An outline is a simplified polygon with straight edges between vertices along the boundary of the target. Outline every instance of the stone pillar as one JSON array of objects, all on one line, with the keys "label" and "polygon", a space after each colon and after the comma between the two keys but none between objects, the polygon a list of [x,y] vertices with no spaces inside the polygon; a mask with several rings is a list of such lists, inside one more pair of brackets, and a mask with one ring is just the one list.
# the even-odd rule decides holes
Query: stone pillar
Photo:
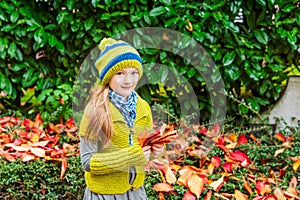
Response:
[{"label": "stone pillar", "polygon": [[275,124],[276,122],[276,118],[281,118],[290,126],[294,126],[298,125],[298,121],[300,120],[300,76],[293,76],[288,79],[287,87],[284,93],[276,103],[274,106],[274,108],[270,111],[269,116],[269,123],[271,124]]}]

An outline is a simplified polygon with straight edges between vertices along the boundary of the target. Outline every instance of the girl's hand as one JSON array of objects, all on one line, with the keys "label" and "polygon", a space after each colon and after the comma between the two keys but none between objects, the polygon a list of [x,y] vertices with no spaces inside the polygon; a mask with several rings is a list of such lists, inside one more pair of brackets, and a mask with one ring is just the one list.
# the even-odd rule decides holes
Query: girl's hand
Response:
[{"label": "girl's hand", "polygon": [[164,144],[154,144],[151,149],[152,153],[154,158],[156,158],[160,156],[161,156],[161,155],[163,152],[165,147]]},{"label": "girl's hand", "polygon": [[142,147],[142,149],[144,153],[144,155],[147,161],[151,160],[150,159],[151,151],[151,146],[146,146]]}]

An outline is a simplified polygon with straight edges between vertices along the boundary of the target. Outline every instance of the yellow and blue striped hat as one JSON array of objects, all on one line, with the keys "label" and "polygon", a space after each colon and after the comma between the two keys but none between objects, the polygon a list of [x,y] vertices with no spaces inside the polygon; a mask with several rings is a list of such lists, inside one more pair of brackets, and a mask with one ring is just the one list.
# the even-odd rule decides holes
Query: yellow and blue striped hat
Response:
[{"label": "yellow and blue striped hat", "polygon": [[105,38],[99,43],[99,48],[101,52],[96,60],[95,65],[99,72],[100,81],[103,86],[107,85],[111,79],[115,74],[117,72],[125,68],[134,67],[139,71],[139,78],[141,78],[143,72],[142,65],[142,61],[139,54],[136,49],[129,44],[121,40],[115,40],[111,38]]}]

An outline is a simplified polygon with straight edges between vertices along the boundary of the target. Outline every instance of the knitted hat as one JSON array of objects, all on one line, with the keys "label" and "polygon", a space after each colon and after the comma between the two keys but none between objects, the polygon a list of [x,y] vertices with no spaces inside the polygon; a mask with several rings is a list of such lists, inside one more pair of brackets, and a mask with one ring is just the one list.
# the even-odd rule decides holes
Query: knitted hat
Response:
[{"label": "knitted hat", "polygon": [[139,78],[141,78],[143,72],[142,65],[142,61],[137,50],[127,43],[121,40],[115,40],[111,38],[105,38],[99,43],[99,48],[101,52],[96,60],[95,65],[99,72],[100,81],[103,86],[107,85],[111,79],[115,74],[117,72],[125,68],[134,67],[139,71]]}]

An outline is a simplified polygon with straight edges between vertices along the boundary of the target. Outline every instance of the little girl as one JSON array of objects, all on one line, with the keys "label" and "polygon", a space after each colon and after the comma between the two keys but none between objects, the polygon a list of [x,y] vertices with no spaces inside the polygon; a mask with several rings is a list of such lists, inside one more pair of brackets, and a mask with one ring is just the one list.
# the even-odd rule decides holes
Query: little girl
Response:
[{"label": "little girl", "polygon": [[87,187],[84,195],[84,199],[95,200],[109,199],[118,200],[142,200],[147,199],[143,185],[145,176],[144,167],[150,156],[150,152],[156,157],[162,153],[164,145],[159,145],[153,148],[152,153],[149,147],[140,148],[137,138],[138,134],[142,132],[146,129],[152,129],[152,117],[150,107],[147,102],[140,97],[134,90],[143,72],[141,59],[138,52],[129,44],[123,41],[109,38],[104,38],[100,43],[99,47],[101,52],[95,63],[99,73],[100,86],[92,95],[85,109],[79,128],[79,135],[81,136],[80,149],[82,165],[85,171],[85,179]]}]

